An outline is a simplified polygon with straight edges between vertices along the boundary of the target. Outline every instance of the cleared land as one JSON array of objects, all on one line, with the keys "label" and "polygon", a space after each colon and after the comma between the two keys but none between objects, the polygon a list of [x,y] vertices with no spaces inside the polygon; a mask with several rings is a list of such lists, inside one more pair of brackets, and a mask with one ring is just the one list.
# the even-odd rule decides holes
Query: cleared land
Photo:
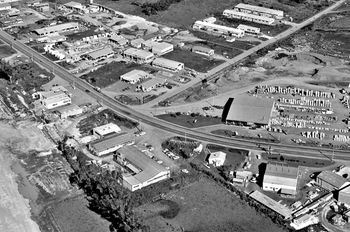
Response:
[{"label": "cleared land", "polygon": [[223,63],[224,62],[223,60],[219,60],[211,59],[205,56],[186,50],[178,49],[176,49],[172,52],[164,55],[163,57],[169,59],[184,63],[186,68],[187,67],[193,69],[199,72],[206,72],[213,68],[214,67],[219,65]]},{"label": "cleared land", "polygon": [[[267,218],[258,214],[255,210],[244,204],[230,192],[218,185],[214,182],[206,178],[202,178],[197,182],[174,193],[169,193],[165,199],[174,203],[167,205],[161,204],[157,202],[139,207],[136,212],[144,218],[146,224],[150,226],[151,231],[179,231],[180,226],[186,231],[203,231],[210,232],[225,231],[256,232],[261,231],[261,228],[268,228],[270,232],[279,232],[283,230],[274,224]],[[164,215],[164,211],[169,213]]]}]

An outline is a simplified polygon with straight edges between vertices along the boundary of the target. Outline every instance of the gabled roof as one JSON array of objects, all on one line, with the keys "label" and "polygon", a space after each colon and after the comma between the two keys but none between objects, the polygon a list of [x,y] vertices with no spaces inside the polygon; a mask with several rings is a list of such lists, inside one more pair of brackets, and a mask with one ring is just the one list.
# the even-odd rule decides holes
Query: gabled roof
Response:
[{"label": "gabled roof", "polygon": [[319,179],[330,184],[339,189],[339,188],[343,187],[347,180],[341,176],[333,172],[329,171],[322,171],[317,177],[317,179]]}]

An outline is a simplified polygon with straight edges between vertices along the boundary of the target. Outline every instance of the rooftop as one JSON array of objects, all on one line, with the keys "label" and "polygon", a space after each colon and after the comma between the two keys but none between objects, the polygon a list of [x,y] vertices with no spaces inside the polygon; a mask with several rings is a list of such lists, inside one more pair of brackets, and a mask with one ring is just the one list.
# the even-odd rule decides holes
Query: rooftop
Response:
[{"label": "rooftop", "polygon": [[113,49],[109,47],[107,47],[97,50],[93,51],[87,54],[93,59],[97,59],[103,56],[107,55],[112,54],[114,53]]},{"label": "rooftop", "polygon": [[[221,30],[227,31],[235,33],[239,33],[240,34],[245,32],[241,30],[236,28],[220,25],[212,23],[205,22],[201,21],[196,21],[195,24],[199,25],[213,28],[213,27],[218,29]],[[241,13],[240,11],[239,13]]]},{"label": "rooftop", "polygon": [[79,23],[75,22],[68,22],[70,23],[66,23],[50,26],[43,28],[38,29],[34,30],[39,34],[42,34],[46,32],[57,31],[63,30],[64,29],[78,27],[79,25]]},{"label": "rooftop", "polygon": [[57,111],[60,113],[63,113],[69,111],[77,110],[82,109],[77,105],[73,104],[69,104],[71,105],[61,106],[55,109]]},{"label": "rooftop", "polygon": [[159,50],[169,49],[169,47],[173,47],[173,45],[169,43],[163,42],[155,42],[152,47],[152,49]]},{"label": "rooftop", "polygon": [[262,98],[247,96],[240,96],[235,98],[234,98],[227,113],[226,118],[225,115],[223,117],[225,120],[247,122],[261,124],[269,124],[269,122],[273,108],[274,104],[274,100],[267,98]]},{"label": "rooftop", "polygon": [[154,56],[153,53],[146,51],[138,49],[132,48],[130,48],[124,51],[124,53],[125,55],[132,56],[140,57],[145,58],[153,57]]},{"label": "rooftop", "polygon": [[243,24],[239,24],[237,28],[240,29],[244,30],[242,29],[248,29],[248,28],[252,30],[256,30],[260,31],[260,28],[247,25]]},{"label": "rooftop", "polygon": [[212,49],[207,47],[199,46],[194,46],[193,45],[192,50],[204,52],[208,52],[208,53],[214,50]]},{"label": "rooftop", "polygon": [[94,149],[97,153],[101,152],[113,147],[127,143],[133,141],[134,137],[132,135],[124,133],[125,134],[119,134],[104,138],[95,142],[93,142],[90,144]]},{"label": "rooftop", "polygon": [[135,69],[135,70],[130,71],[122,75],[121,76],[122,79],[130,81],[137,81],[139,80],[147,77],[151,75],[150,74],[142,70]]},{"label": "rooftop", "polygon": [[74,1],[70,1],[72,2],[69,2],[63,5],[68,7],[82,9],[83,7],[84,6],[80,3]]},{"label": "rooftop", "polygon": [[240,8],[249,10],[254,11],[265,13],[277,15],[283,15],[283,11],[279,10],[272,9],[258,6],[252,5],[241,3],[238,4],[234,7],[236,8]]},{"label": "rooftop", "polygon": [[263,16],[252,14],[247,13],[234,10],[231,10],[228,9],[224,10],[224,13],[227,13],[241,16],[242,17],[252,18],[263,21],[268,21],[272,23],[276,20],[274,19],[269,17]]},{"label": "rooftop", "polygon": [[180,66],[181,66],[185,65],[183,63],[168,59],[162,58],[159,57],[154,60],[153,60],[152,64],[165,67],[171,67],[176,68]]},{"label": "rooftop", "polygon": [[296,179],[298,174],[298,168],[296,167],[289,166],[285,164],[281,163],[268,163],[266,167],[265,176],[268,175],[279,177],[289,178]]},{"label": "rooftop", "polygon": [[113,123],[110,123],[97,127],[94,128],[93,131],[101,135],[105,135],[113,133],[119,133],[121,130],[119,126]]},{"label": "rooftop", "polygon": [[[118,152],[122,158],[126,159],[129,162],[138,168],[142,170],[141,171],[135,175],[129,177],[123,178],[126,179],[129,183],[129,181],[134,182],[135,180],[140,183],[143,183],[159,174],[161,172],[166,172],[167,170],[162,166],[141,152],[137,147],[133,146],[128,146],[122,148],[118,150]],[[135,184],[139,184],[137,183],[132,183]]]},{"label": "rooftop", "polygon": [[221,151],[216,151],[218,152],[214,152],[210,153],[209,159],[225,159],[226,157],[226,153],[225,153]]},{"label": "rooftop", "polygon": [[337,188],[341,188],[347,181],[346,179],[339,175],[333,172],[329,171],[322,171],[317,177],[317,179],[321,179],[321,180],[331,184]]}]

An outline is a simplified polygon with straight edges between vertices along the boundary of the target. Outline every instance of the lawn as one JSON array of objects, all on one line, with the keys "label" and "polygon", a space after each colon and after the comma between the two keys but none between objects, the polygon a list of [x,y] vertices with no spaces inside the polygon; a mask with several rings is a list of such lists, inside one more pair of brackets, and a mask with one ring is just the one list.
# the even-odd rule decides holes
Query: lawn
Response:
[{"label": "lawn", "polygon": [[[0,59],[7,57],[16,53],[16,51],[9,46],[7,45],[0,45],[0,53]],[[1,44],[3,42],[0,43]]]},{"label": "lawn", "polygon": [[177,191],[176,194],[171,193],[166,196],[165,200],[149,204],[144,205],[136,209],[136,213],[144,218],[144,223],[150,226],[151,231],[181,231],[180,228],[184,231],[227,232],[237,231],[242,232],[257,232],[264,228],[268,228],[268,232],[282,232],[283,230],[276,225],[269,219],[260,215],[252,208],[243,203],[230,192],[225,189],[211,180],[203,177],[198,181]]},{"label": "lawn", "polygon": [[215,67],[223,63],[225,61],[221,60],[214,60],[202,55],[186,50],[179,49],[175,49],[173,52],[165,54],[163,57],[169,59],[184,63],[186,68],[187,67],[193,69],[199,72],[206,72]]},{"label": "lawn", "polygon": [[187,115],[183,114],[177,114],[167,114],[157,115],[156,117],[163,120],[185,127],[190,128],[195,128],[220,124],[222,124],[221,119],[222,118],[207,117],[202,115],[196,114]]},{"label": "lawn", "polygon": [[117,62],[111,62],[97,69],[97,70],[85,75],[81,76],[81,78],[86,80],[90,83],[96,86],[103,88],[108,86],[118,81],[119,81],[120,76],[126,73],[135,69],[138,69],[146,71],[150,71],[153,69],[133,63]]}]

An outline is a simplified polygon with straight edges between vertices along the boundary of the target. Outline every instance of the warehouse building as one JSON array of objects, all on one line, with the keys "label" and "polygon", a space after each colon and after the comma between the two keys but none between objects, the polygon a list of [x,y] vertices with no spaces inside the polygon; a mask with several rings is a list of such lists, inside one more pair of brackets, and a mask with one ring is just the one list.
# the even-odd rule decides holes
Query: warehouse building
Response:
[{"label": "warehouse building", "polygon": [[275,23],[275,19],[273,18],[251,14],[234,10],[232,10],[226,9],[225,11],[224,9],[223,15],[228,18],[232,18],[239,19],[252,22],[258,23],[260,24],[271,25]]},{"label": "warehouse building", "polygon": [[71,104],[71,100],[70,96],[66,93],[61,91],[53,92],[55,91],[46,91],[48,92],[43,92],[39,93],[41,102],[43,106],[44,106],[48,109],[53,109],[57,107],[66,105]]},{"label": "warehouse building", "polygon": [[134,62],[139,63],[150,63],[154,58],[154,54],[150,52],[138,49],[132,48],[126,49],[123,53],[124,58],[126,58]]},{"label": "warehouse building", "polygon": [[216,151],[218,152],[214,152],[210,153],[208,160],[208,163],[214,166],[214,167],[218,167],[223,165],[225,161],[226,157],[226,153],[225,153],[221,151]]},{"label": "warehouse building", "polygon": [[184,69],[184,64],[180,62],[175,61],[163,58],[157,58],[153,60],[152,65],[152,66],[169,71],[174,72],[178,72]]},{"label": "warehouse building", "polygon": [[70,105],[63,106],[58,108],[57,111],[59,114],[61,119],[66,119],[66,118],[82,114],[83,113],[83,109],[78,106],[79,105],[72,104]]},{"label": "warehouse building", "polygon": [[327,190],[332,191],[338,190],[346,186],[348,182],[347,181],[346,179],[339,175],[333,172],[329,171],[322,171],[316,178],[316,183],[323,188]]},{"label": "warehouse building", "polygon": [[260,34],[260,28],[246,25],[242,24],[240,24],[237,28],[241,30],[245,31],[246,34],[251,34],[256,35]]},{"label": "warehouse building", "polygon": [[89,149],[94,155],[99,156],[105,155],[116,151],[120,148],[126,145],[129,145],[134,144],[134,137],[128,134],[117,134],[117,135],[106,137],[100,140],[90,143],[88,146]]},{"label": "warehouse building", "polygon": [[296,195],[297,190],[298,172],[298,168],[296,167],[292,167],[282,163],[268,163],[266,167],[266,170],[264,175],[263,184],[263,190],[266,191],[272,191],[288,195]]},{"label": "warehouse building", "polygon": [[336,195],[336,197],[337,201],[345,204],[349,206],[347,207],[350,207],[350,184],[348,181],[347,183],[343,185],[346,187],[342,187]]},{"label": "warehouse building", "polygon": [[172,44],[164,42],[158,42],[150,40],[147,40],[142,43],[143,48],[149,50],[154,54],[158,56],[160,56],[173,51],[174,50],[174,46]]},{"label": "warehouse building", "polygon": [[143,83],[138,86],[137,85],[137,89],[143,92],[148,92],[153,90],[164,85],[166,83],[166,79],[161,78],[157,77],[155,77]]},{"label": "warehouse building", "polygon": [[279,19],[282,19],[284,16],[284,12],[280,10],[277,10],[263,7],[252,5],[241,3],[239,4],[237,4],[234,8],[235,11],[243,12],[245,13],[257,15],[267,17]]},{"label": "warehouse building", "polygon": [[112,135],[113,134],[117,134],[121,132],[121,128],[117,125],[113,123],[110,123],[103,125],[93,128],[93,135],[96,135],[100,137],[101,138]]},{"label": "warehouse building", "polygon": [[200,21],[196,21],[193,26],[193,29],[205,31],[217,34],[221,34],[225,35],[234,36],[239,38],[244,36],[244,31],[243,31],[239,29],[225,26],[211,23]]},{"label": "warehouse building", "polygon": [[192,52],[207,56],[212,56],[214,55],[214,51],[213,49],[201,46],[193,46],[191,50]]},{"label": "warehouse building", "polygon": [[153,160],[140,151],[137,147],[133,146],[127,146],[129,147],[124,147],[118,150],[118,154],[115,156],[118,163],[122,164],[128,172],[123,174],[123,186],[131,191],[135,191],[142,188],[166,179],[170,178],[170,171]]},{"label": "warehouse building", "polygon": [[49,35],[55,33],[59,33],[72,32],[78,30],[79,30],[79,24],[75,22],[69,22],[71,23],[66,23],[50,26],[47,27],[34,30],[35,33],[41,36],[44,36]]},{"label": "warehouse building", "polygon": [[120,76],[120,80],[127,82],[131,84],[135,84],[141,81],[149,78],[153,78],[154,77],[153,75],[141,70],[135,70],[137,69],[133,70]]},{"label": "warehouse building", "polygon": [[249,126],[253,126],[264,127],[270,125],[270,120],[275,104],[273,99],[266,98],[262,98],[247,96],[241,96],[234,98],[230,98],[227,102],[224,107],[222,118],[224,122],[238,125]]},{"label": "warehouse building", "polygon": [[106,47],[104,48],[90,52],[90,53],[83,55],[83,57],[95,62],[99,62],[112,57],[114,56],[114,52],[112,48],[108,47]]}]

